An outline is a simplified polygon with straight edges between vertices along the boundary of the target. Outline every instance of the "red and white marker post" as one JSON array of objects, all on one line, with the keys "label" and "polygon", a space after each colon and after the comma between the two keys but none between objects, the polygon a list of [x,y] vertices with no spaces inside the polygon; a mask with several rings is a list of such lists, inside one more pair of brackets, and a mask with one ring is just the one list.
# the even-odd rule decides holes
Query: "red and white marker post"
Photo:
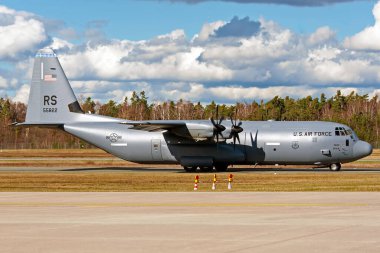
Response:
[{"label": "red and white marker post", "polygon": [[231,174],[229,174],[228,181],[228,190],[231,190],[232,189],[233,175]]},{"label": "red and white marker post", "polygon": [[214,175],[212,187],[212,190],[216,190],[216,187],[217,177],[215,173]]},{"label": "red and white marker post", "polygon": [[194,191],[197,191],[198,190],[199,176],[197,175],[195,176],[194,185]]}]

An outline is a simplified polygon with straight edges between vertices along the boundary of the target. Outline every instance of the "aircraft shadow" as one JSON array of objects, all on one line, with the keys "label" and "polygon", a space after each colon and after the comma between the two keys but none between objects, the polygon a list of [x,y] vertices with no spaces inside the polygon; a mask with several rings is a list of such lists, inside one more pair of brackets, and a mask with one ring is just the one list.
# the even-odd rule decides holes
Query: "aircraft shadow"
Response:
[{"label": "aircraft shadow", "polygon": [[63,169],[59,171],[73,171],[71,172],[80,171],[138,171],[142,172],[146,171],[151,172],[184,172],[184,170],[182,169],[174,169],[160,168],[156,168],[136,167],[124,167],[126,168],[120,167],[98,167],[94,168],[77,168]]},{"label": "aircraft shadow", "polygon": [[[100,171],[98,172],[105,171],[122,171],[126,172],[130,171],[139,172],[162,172],[183,173],[187,173],[181,168],[158,168],[136,167],[94,167],[92,168],[77,168],[63,169],[58,171],[74,172],[87,171],[95,171],[93,172]],[[307,172],[311,173],[316,172],[326,172],[333,173],[327,168],[268,168],[254,168],[249,167],[245,168],[229,168],[227,172],[261,172]],[[341,172],[380,172],[380,168],[342,168]],[[205,173],[203,172],[197,171],[196,173]],[[210,173],[216,173],[214,172],[207,172]]]}]

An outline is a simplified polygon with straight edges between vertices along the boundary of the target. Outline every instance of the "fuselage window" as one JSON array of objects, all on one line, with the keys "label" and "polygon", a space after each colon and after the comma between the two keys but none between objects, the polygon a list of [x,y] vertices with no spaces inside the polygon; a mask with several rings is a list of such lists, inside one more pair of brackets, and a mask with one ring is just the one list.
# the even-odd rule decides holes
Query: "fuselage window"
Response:
[{"label": "fuselage window", "polygon": [[349,146],[349,139],[346,139],[346,146]]}]

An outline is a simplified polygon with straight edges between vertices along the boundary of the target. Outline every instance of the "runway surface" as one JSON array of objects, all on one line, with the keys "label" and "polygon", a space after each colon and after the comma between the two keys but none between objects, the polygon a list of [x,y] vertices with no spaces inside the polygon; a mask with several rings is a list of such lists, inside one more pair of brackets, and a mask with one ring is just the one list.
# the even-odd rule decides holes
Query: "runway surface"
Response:
[{"label": "runway surface", "polygon": [[192,192],[188,193],[0,193],[0,252],[226,252],[380,252],[380,193],[337,193],[333,192],[313,193],[217,193]]}]

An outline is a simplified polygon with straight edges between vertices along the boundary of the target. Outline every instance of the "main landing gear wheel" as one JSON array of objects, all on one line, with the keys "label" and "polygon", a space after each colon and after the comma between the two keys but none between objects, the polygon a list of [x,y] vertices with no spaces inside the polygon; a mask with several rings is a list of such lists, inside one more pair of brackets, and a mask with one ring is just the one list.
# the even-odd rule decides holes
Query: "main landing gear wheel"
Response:
[{"label": "main landing gear wheel", "polygon": [[341,164],[339,163],[334,163],[336,164],[332,164],[329,166],[331,171],[340,171],[341,167]]},{"label": "main landing gear wheel", "polygon": [[196,172],[197,168],[197,166],[190,167],[186,166],[183,166],[184,170],[187,172]]},{"label": "main landing gear wheel", "polygon": [[201,172],[212,172],[213,168],[212,166],[204,166],[200,167]]},{"label": "main landing gear wheel", "polygon": [[228,166],[228,164],[215,164],[215,168],[217,172],[225,172],[227,170]]}]

